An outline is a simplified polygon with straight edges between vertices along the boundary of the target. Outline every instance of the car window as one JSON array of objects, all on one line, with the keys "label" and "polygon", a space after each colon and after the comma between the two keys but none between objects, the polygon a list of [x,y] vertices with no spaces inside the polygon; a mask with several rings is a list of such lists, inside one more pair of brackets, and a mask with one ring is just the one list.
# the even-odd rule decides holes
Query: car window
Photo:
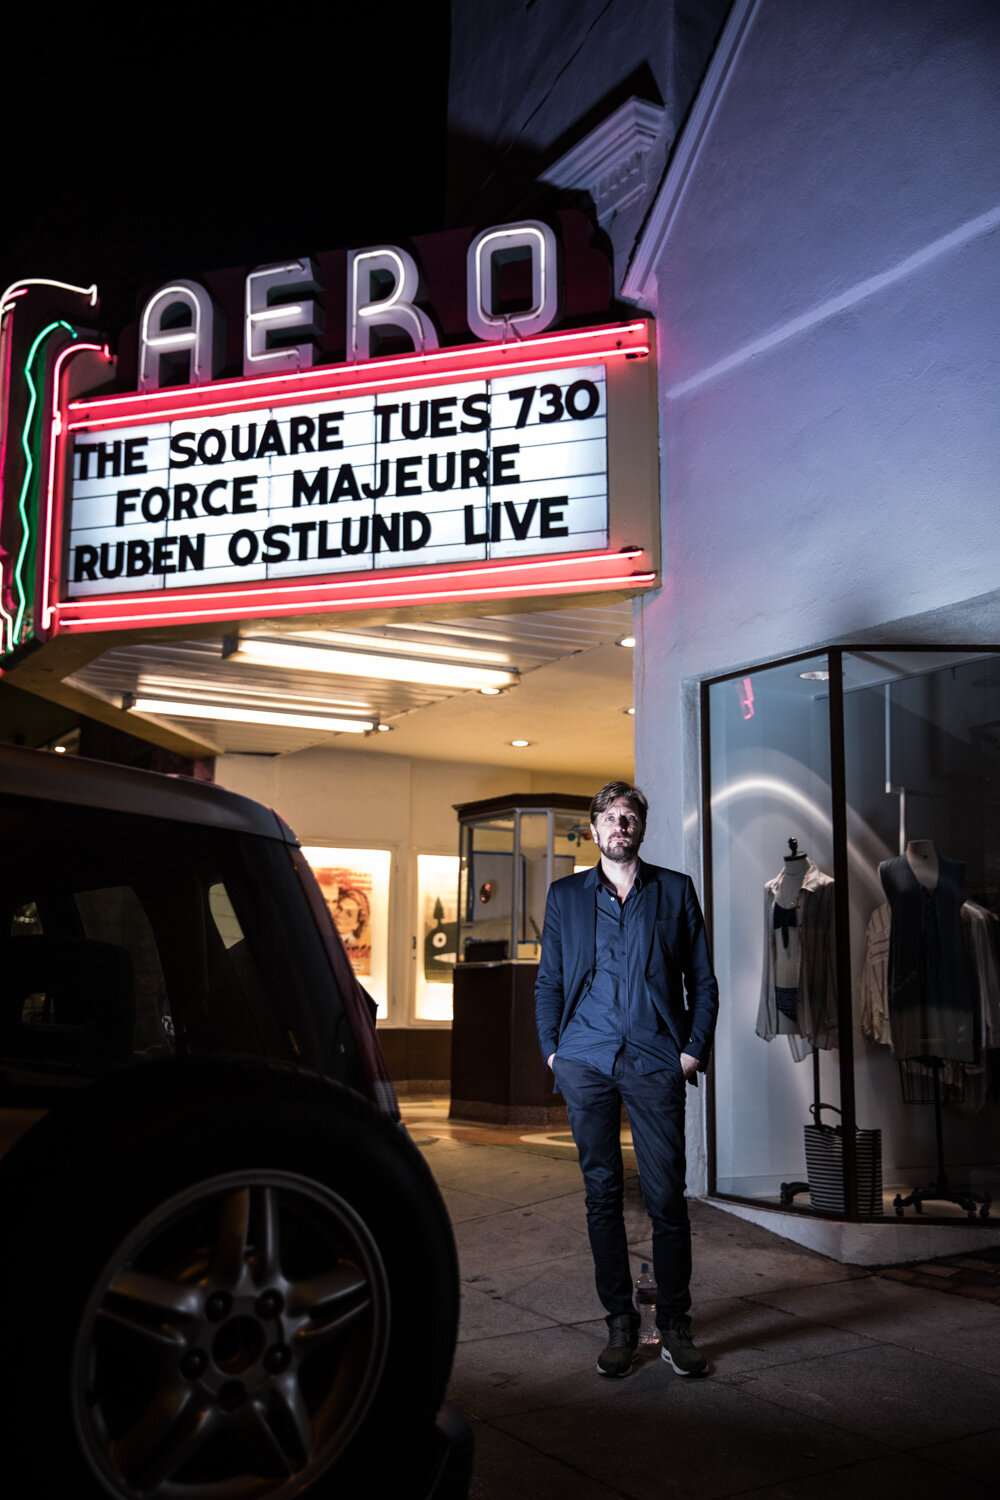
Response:
[{"label": "car window", "polygon": [[165,981],[154,934],[147,915],[135,891],[129,886],[119,885],[74,893],[74,899],[85,938],[119,946],[129,954],[133,978],[134,1007],[131,1051],[151,1057],[173,1055],[175,1033]]},{"label": "car window", "polygon": [[284,846],[276,841],[218,828],[0,795],[0,842],[6,854],[0,873],[0,1089],[79,1084],[121,1067],[179,1054],[260,1056],[302,1062],[343,1077],[347,1055],[339,994]]}]

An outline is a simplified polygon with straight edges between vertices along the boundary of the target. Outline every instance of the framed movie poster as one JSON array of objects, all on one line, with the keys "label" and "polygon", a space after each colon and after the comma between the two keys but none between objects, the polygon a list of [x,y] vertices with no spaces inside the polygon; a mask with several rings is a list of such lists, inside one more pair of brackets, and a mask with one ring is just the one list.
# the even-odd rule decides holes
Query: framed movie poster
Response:
[{"label": "framed movie poster", "polygon": [[452,1017],[454,968],[457,956],[457,935],[459,859],[457,855],[450,856],[418,854],[418,900],[419,904],[415,998],[415,1017],[419,1020],[449,1021]]},{"label": "framed movie poster", "polygon": [[360,983],[377,1003],[379,1020],[387,1017],[388,929],[389,882],[391,856],[389,851],[344,849],[321,846],[304,846],[303,851],[312,868]]}]

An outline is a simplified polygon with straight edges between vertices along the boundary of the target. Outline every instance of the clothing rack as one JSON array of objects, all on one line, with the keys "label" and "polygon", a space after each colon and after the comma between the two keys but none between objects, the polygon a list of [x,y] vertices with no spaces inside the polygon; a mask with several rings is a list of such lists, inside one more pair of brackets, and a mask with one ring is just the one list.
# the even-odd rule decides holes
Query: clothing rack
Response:
[{"label": "clothing rack", "polygon": [[991,1195],[953,1189],[948,1180],[944,1163],[944,1155],[940,1074],[942,1058],[925,1058],[926,1064],[931,1067],[933,1075],[933,1096],[937,1151],[937,1177],[934,1183],[926,1188],[914,1188],[904,1197],[898,1193],[892,1202],[898,1218],[903,1216],[905,1208],[912,1205],[917,1213],[921,1213],[925,1202],[944,1201],[953,1203],[963,1208],[971,1220],[977,1215],[984,1220],[988,1218],[992,1200]]}]

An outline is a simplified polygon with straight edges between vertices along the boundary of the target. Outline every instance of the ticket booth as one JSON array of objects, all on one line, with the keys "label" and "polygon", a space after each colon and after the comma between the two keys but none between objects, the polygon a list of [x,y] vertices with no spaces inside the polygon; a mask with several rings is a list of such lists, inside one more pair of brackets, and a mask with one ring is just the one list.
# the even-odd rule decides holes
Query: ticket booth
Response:
[{"label": "ticket booth", "polygon": [[457,962],[455,967],[451,1089],[451,1116],[515,1124],[545,1124],[564,1115],[558,1099],[553,1099],[551,1075],[539,1053],[534,1016],[534,987],[539,964],[547,891],[552,881],[595,864],[599,856],[590,834],[589,798],[563,794],[516,794],[459,805],[460,853]]}]

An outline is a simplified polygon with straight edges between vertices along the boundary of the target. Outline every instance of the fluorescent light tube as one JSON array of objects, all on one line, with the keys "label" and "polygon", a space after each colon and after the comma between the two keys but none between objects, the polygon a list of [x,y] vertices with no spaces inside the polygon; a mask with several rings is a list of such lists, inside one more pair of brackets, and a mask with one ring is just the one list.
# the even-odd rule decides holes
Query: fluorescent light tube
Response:
[{"label": "fluorescent light tube", "polygon": [[278,641],[242,637],[237,647],[225,660],[324,673],[414,683],[424,683],[443,688],[478,689],[485,687],[505,688],[519,681],[516,672],[479,665],[467,665],[379,653],[310,646],[300,646]]},{"label": "fluorescent light tube", "polygon": [[302,728],[334,733],[366,733],[376,728],[374,720],[351,719],[321,715],[268,710],[254,706],[240,707],[207,703],[186,702],[150,697],[137,696],[128,706],[130,711],[174,717],[178,717],[293,728]]}]

